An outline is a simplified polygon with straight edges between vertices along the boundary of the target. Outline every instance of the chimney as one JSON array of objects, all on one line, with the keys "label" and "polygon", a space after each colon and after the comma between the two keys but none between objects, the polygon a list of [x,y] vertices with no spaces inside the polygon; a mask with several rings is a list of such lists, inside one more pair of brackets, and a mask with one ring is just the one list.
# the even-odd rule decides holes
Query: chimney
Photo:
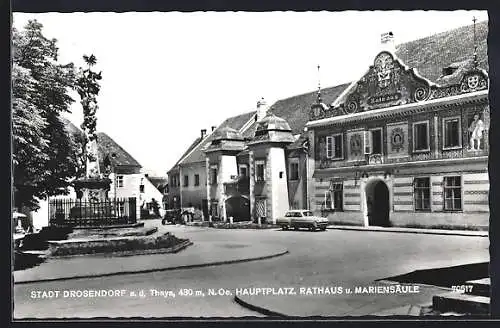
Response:
[{"label": "chimney", "polygon": [[216,128],[216,126],[212,126],[211,129],[212,133]]},{"label": "chimney", "polygon": [[395,49],[394,36],[392,32],[388,32],[381,34],[381,43],[382,51],[389,51],[393,53],[395,52]]},{"label": "chimney", "polygon": [[204,138],[206,135],[206,129],[201,129],[201,138]]},{"label": "chimney", "polygon": [[266,116],[268,108],[267,105],[266,101],[263,99],[265,98],[261,98],[257,103],[257,121],[259,121],[263,119]]}]

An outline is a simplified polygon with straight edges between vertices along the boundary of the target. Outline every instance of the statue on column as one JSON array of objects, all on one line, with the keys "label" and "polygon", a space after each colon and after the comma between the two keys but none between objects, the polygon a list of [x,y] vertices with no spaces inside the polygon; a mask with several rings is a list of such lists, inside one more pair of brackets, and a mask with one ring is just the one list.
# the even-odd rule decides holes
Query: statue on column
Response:
[{"label": "statue on column", "polygon": [[83,154],[84,157],[83,162],[85,166],[85,176],[81,179],[75,180],[75,187],[81,191],[80,193],[85,200],[92,202],[96,202],[107,198],[107,191],[111,182],[104,178],[100,171],[98,148],[98,140],[96,130],[96,113],[98,109],[97,98],[100,89],[99,80],[101,80],[101,72],[97,73],[91,69],[96,63],[96,59],[94,55],[83,57],[88,67],[80,70],[76,85],[77,91],[81,99],[81,103],[83,108],[84,119],[81,127],[85,136],[85,144]]}]

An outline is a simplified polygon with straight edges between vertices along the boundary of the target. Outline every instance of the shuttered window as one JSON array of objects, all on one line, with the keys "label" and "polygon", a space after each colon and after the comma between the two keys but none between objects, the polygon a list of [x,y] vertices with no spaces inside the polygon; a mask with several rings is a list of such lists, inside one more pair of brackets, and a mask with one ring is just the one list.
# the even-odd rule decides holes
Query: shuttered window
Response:
[{"label": "shuttered window", "polygon": [[343,135],[341,134],[337,134],[335,135],[326,137],[326,156],[327,158],[336,159],[342,159],[343,157]]}]

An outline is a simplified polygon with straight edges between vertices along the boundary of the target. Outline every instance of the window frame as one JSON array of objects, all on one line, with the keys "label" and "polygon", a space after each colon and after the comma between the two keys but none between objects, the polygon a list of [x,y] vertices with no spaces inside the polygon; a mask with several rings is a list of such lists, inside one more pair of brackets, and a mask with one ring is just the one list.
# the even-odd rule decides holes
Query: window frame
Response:
[{"label": "window frame", "polygon": [[[326,156],[328,159],[335,160],[343,160],[344,158],[344,134],[341,132],[342,133],[338,133],[326,136],[325,142],[326,152]],[[340,137],[340,157],[336,157],[335,151],[336,149],[336,144],[335,139],[336,137]],[[331,147],[328,146],[331,145]]]},{"label": "window frame", "polygon": [[[443,182],[442,180],[443,186],[442,185],[443,191],[443,211],[448,212],[462,212],[463,210],[464,201],[463,196],[464,196],[463,187],[463,179],[461,175],[448,175],[443,177]],[[459,198],[456,198],[452,197],[452,203],[453,205],[451,209],[446,208],[446,203],[447,199],[451,199],[446,197],[446,189],[448,188],[456,189],[459,188],[460,190],[460,208],[455,208],[455,203],[454,201]],[[458,186],[451,186],[447,187],[446,184],[446,179],[449,178],[457,178],[457,176],[460,180],[460,185]]]},{"label": "window frame", "polygon": [[[266,197],[260,197],[255,199],[255,205],[256,207],[258,202],[263,202],[263,210],[264,212],[262,216],[260,217],[266,217],[267,219],[268,212],[267,214],[267,209],[268,201]],[[258,214],[257,212],[256,214]]]},{"label": "window frame", "polygon": [[[255,175],[254,177],[256,182],[260,183],[266,181],[266,161],[263,159],[256,159],[254,164],[255,166]],[[263,168],[262,173],[262,177],[260,177],[258,167],[261,166],[261,164]]]},{"label": "window frame", "polygon": [[[298,181],[300,176],[299,173],[299,164],[298,160],[291,160],[289,163],[289,170],[290,174],[289,179],[291,181]],[[295,170],[291,169],[295,166],[296,166],[296,176],[293,174]]]},{"label": "window frame", "polygon": [[[432,210],[432,182],[430,176],[415,176],[413,180],[413,195],[414,211],[419,212],[431,212]],[[416,198],[417,194],[416,180],[419,179],[428,179],[428,189],[429,195],[428,200],[429,208],[417,208],[417,202]],[[425,190],[423,189],[427,187],[418,187],[420,191],[421,190]],[[425,205],[425,198],[422,198],[424,201],[423,205],[424,203]]]},{"label": "window frame", "polygon": [[199,186],[200,184],[200,175],[198,174],[194,174],[194,186]]},{"label": "window frame", "polygon": [[123,188],[124,186],[124,175],[120,174],[121,175],[116,175],[116,187],[119,188]]},{"label": "window frame", "polygon": [[[333,211],[337,211],[342,212],[344,209],[343,205],[344,199],[344,193],[343,182],[331,182],[329,189],[325,191],[324,198],[324,207],[326,210]],[[338,202],[335,201],[335,193],[340,193],[340,201]],[[340,188],[336,188],[333,186],[339,186],[340,184]]]},{"label": "window frame", "polygon": [[209,215],[215,218],[219,218],[220,216],[219,210],[219,206],[218,201],[211,201],[210,204]]},{"label": "window frame", "polygon": [[[449,150],[460,149],[463,147],[462,136],[462,121],[460,116],[452,116],[450,117],[443,117],[442,120],[442,149],[445,150]],[[457,120],[458,118],[458,143],[460,143],[456,146],[446,146],[446,126],[447,128],[446,122],[449,121],[453,120]]]},{"label": "window frame", "polygon": [[[371,151],[370,155],[384,155],[384,148],[383,150],[384,140],[383,129],[382,127],[378,127],[369,130],[371,134]],[[374,144],[373,131],[380,131],[380,153],[375,153],[374,150]]]},{"label": "window frame", "polygon": [[189,174],[188,176],[187,174],[183,176],[183,187],[188,187],[189,185]]},{"label": "window frame", "polygon": [[[430,137],[430,125],[429,120],[422,120],[424,121],[420,121],[412,123],[412,147],[413,153],[418,153],[429,152],[430,150],[430,146],[431,142]],[[416,149],[416,125],[426,124],[426,128],[427,146],[425,149]]]},{"label": "window frame", "polygon": [[[239,164],[238,167],[238,175],[241,176],[245,176],[246,178],[248,175],[248,165],[246,164]],[[242,173],[242,169],[246,170],[244,175]]]},{"label": "window frame", "polygon": [[[210,165],[209,170],[209,181],[210,185],[217,185],[218,177],[218,166],[216,165]],[[215,170],[215,176],[213,173]]]}]

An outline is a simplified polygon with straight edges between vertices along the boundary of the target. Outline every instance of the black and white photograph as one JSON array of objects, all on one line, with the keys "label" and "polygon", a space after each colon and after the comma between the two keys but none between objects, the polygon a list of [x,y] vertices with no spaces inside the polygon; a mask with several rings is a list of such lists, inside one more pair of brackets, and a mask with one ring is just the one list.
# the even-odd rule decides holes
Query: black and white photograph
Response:
[{"label": "black and white photograph", "polygon": [[88,319],[169,319],[210,318],[229,319],[372,318],[449,319],[488,318],[490,314],[489,190],[490,119],[488,50],[489,18],[487,10],[411,11],[349,11],[189,12],[12,12],[11,45],[12,192],[13,320]]}]

